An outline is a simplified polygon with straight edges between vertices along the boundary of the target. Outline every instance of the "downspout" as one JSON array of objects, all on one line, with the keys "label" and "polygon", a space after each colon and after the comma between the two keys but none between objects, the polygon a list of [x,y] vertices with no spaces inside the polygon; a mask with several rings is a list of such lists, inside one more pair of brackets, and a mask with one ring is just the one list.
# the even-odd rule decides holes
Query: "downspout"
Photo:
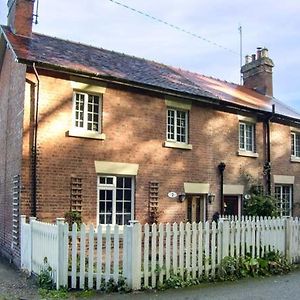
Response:
[{"label": "downspout", "polygon": [[271,151],[270,132],[270,122],[274,116],[275,112],[275,104],[273,104],[272,107],[272,112],[270,116],[265,120],[266,132],[266,160],[264,164],[264,168],[263,172],[266,177],[267,189],[267,195],[271,195]]},{"label": "downspout", "polygon": [[38,72],[37,72],[35,63],[32,65],[34,72],[37,82],[36,87],[37,87],[35,103],[35,108],[34,125],[33,136],[32,155],[32,216],[36,217],[37,211],[37,144],[38,122],[39,102],[40,84],[40,80]]},{"label": "downspout", "polygon": [[220,194],[221,206],[221,210],[220,214],[223,215],[224,213],[224,195],[223,190],[224,176],[224,172],[226,165],[224,162],[222,162],[218,165],[218,169],[220,173]]}]

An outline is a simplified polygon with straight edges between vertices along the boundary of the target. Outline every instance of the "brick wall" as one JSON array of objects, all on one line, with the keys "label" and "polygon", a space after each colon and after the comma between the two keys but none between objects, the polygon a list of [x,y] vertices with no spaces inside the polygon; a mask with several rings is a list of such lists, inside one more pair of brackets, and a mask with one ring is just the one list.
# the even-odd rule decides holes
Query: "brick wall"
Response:
[{"label": "brick wall", "polygon": [[[193,104],[190,113],[190,142],[193,146],[193,150],[185,150],[166,148],[162,146],[165,140],[166,108],[163,96],[146,94],[133,89],[125,89],[109,84],[103,98],[103,132],[107,135],[104,141],[65,136],[71,127],[72,109],[72,89],[68,77],[55,78],[56,74],[41,74],[40,117],[38,139],[39,150],[38,165],[38,194],[37,213],[40,218],[52,221],[57,217],[61,217],[70,209],[70,176],[81,176],[83,185],[83,217],[85,222],[95,223],[97,202],[96,185],[97,174],[95,173],[94,160],[100,160],[140,164],[136,182],[136,218],[143,222],[148,221],[149,181],[159,181],[159,199],[160,221],[180,221],[186,218],[186,202],[182,203],[167,197],[169,191],[183,192],[183,182],[195,182],[210,183],[211,191],[216,194],[216,201],[208,207],[208,218],[220,208],[218,163],[225,161],[224,184],[247,184],[246,176],[249,174],[255,178],[262,178],[263,164],[263,123],[257,122],[257,146],[258,158],[238,156],[238,115],[217,111],[199,104]],[[289,149],[284,154],[287,165],[281,166],[274,163],[274,172],[293,175],[298,172],[299,166],[289,162]],[[279,125],[281,141],[285,141],[284,148],[289,142],[289,127]],[[274,152],[277,153],[282,146],[274,143]],[[28,74],[28,78],[34,80],[33,74]],[[27,96],[26,108],[30,102]],[[24,134],[28,144],[29,137]],[[25,120],[29,119],[27,111]],[[299,180],[296,175],[297,185]]]},{"label": "brick wall", "polygon": [[0,77],[0,128],[0,216],[0,252],[10,257],[13,253],[18,255],[18,248],[12,248],[12,184],[13,176],[21,174],[22,142],[23,114],[23,105],[26,67],[15,62],[11,52],[7,50],[5,55]]}]

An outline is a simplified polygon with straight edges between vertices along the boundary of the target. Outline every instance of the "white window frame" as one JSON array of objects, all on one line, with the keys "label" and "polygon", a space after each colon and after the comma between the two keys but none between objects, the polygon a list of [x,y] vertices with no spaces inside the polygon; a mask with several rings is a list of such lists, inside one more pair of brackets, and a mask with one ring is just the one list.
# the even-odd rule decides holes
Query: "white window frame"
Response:
[{"label": "white window frame", "polygon": [[[289,184],[275,184],[275,193],[274,195],[277,200],[277,204],[279,211],[280,217],[285,216],[292,216],[292,212],[293,194],[293,185]],[[282,203],[283,197],[283,189],[284,187],[288,187],[289,189],[289,215],[283,214],[283,201]],[[276,192],[276,188],[280,188],[280,194],[278,198],[278,194]]]},{"label": "white window frame", "polygon": [[[101,133],[102,129],[102,122],[101,124],[102,118],[102,108],[103,94],[79,91],[75,90],[73,93],[73,105],[72,122],[72,126],[78,133],[78,131],[96,133]],[[99,102],[98,121],[98,130],[89,130],[88,127],[88,97],[90,96],[94,96],[99,97]],[[77,94],[85,96],[84,97],[83,120],[83,127],[77,127],[76,124],[76,96]]]},{"label": "white window frame", "polygon": [[298,149],[297,147],[297,142],[296,144],[297,136],[300,138],[300,133],[298,132],[291,132],[291,156],[294,158],[300,158],[300,144]]},{"label": "white window frame", "polygon": [[[239,150],[242,151],[250,153],[255,153],[255,132],[256,128],[255,127],[255,123],[247,122],[245,122],[239,121],[239,140],[238,138],[239,144]],[[247,149],[246,142],[246,128],[247,126],[251,126],[252,134],[251,146],[251,150]],[[244,143],[244,147],[241,147],[241,125],[245,126],[244,127],[243,133]]]},{"label": "white window frame", "polygon": [[[134,211],[135,197],[134,199],[135,193],[135,177],[133,176],[119,175],[110,175],[98,174],[97,179],[97,225],[107,225],[105,224],[100,224],[100,198],[99,200],[100,194],[99,190],[112,190],[112,223],[110,224],[115,225],[116,223],[116,198],[117,182],[117,178],[120,177],[124,178],[125,177],[131,178],[131,205],[130,220],[134,220]],[[111,184],[106,184],[100,183],[100,177],[113,178],[113,183]],[[122,224],[125,225],[127,224]]]},{"label": "white window frame", "polygon": [[[189,122],[189,112],[186,110],[169,107],[167,107],[166,116],[166,140],[172,142],[183,144],[188,144],[188,134],[189,130],[188,126]],[[185,139],[184,141],[178,141],[177,138],[177,116],[178,112],[184,113],[185,115],[185,131],[184,135]],[[170,133],[168,129],[169,127],[168,119],[169,111],[173,111],[174,113],[174,139],[170,138],[169,137],[169,133]]]}]

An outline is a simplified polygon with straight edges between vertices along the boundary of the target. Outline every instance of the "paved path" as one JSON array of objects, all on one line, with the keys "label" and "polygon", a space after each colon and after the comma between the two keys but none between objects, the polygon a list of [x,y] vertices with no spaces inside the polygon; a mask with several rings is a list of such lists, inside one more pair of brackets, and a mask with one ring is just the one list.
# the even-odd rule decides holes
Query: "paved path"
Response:
[{"label": "paved path", "polygon": [[8,263],[4,258],[0,256],[0,300],[7,299],[29,299],[39,299],[38,293],[37,289],[32,280],[28,278],[22,273],[14,267],[14,265]]},{"label": "paved path", "polygon": [[[274,276],[266,278],[250,278],[232,282],[228,282],[204,284],[196,287],[174,290],[170,290],[158,292],[139,292],[128,294],[118,294],[108,295],[100,294],[97,296],[85,299],[120,300],[138,300],[136,299],[158,300],[162,299],[167,300],[195,300],[199,299],[230,300],[240,299],[245,300],[256,299],[271,300],[287,299],[291,300],[296,299],[300,299],[300,268],[287,275],[281,276]],[[7,299],[39,299],[37,288],[32,281],[6,261],[0,257],[0,300]]]}]

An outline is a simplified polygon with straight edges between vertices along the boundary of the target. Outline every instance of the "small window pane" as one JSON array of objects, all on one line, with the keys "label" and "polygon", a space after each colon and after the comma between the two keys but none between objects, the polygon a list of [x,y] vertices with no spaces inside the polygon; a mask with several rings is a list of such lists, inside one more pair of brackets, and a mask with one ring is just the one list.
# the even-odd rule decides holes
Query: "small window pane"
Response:
[{"label": "small window pane", "polygon": [[112,211],[112,203],[113,202],[110,201],[106,202],[106,211],[107,213],[111,213]]},{"label": "small window pane", "polygon": [[131,211],[131,202],[124,202],[124,212],[126,213],[130,213]]},{"label": "small window pane", "polygon": [[105,202],[104,201],[100,201],[99,209],[100,213],[105,213]]},{"label": "small window pane", "polygon": [[121,225],[123,225],[123,215],[116,215],[116,224]]},{"label": "small window pane", "polygon": [[131,200],[131,190],[125,190],[124,193],[124,200]]},{"label": "small window pane", "polygon": [[122,213],[123,211],[123,203],[122,202],[118,202],[117,200],[116,205],[116,212],[118,213]]},{"label": "small window pane", "polygon": [[130,223],[128,222],[132,219],[131,218],[130,214],[125,214],[124,217],[124,225],[126,225]]},{"label": "small window pane", "polygon": [[123,188],[124,184],[123,186],[123,179],[125,178],[121,177],[117,177],[117,187],[119,188]]},{"label": "small window pane", "polygon": [[127,188],[131,188],[131,184],[132,180],[130,177],[125,177],[125,183],[124,187]]},{"label": "small window pane", "polygon": [[112,200],[112,191],[111,190],[107,190],[106,193],[106,199],[108,200]]},{"label": "small window pane", "polygon": [[116,196],[116,200],[119,201],[117,200],[122,200],[123,198],[123,189],[117,189]]},{"label": "small window pane", "polygon": [[113,178],[112,177],[108,177],[107,180],[107,182],[105,183],[109,184],[113,184]]}]

